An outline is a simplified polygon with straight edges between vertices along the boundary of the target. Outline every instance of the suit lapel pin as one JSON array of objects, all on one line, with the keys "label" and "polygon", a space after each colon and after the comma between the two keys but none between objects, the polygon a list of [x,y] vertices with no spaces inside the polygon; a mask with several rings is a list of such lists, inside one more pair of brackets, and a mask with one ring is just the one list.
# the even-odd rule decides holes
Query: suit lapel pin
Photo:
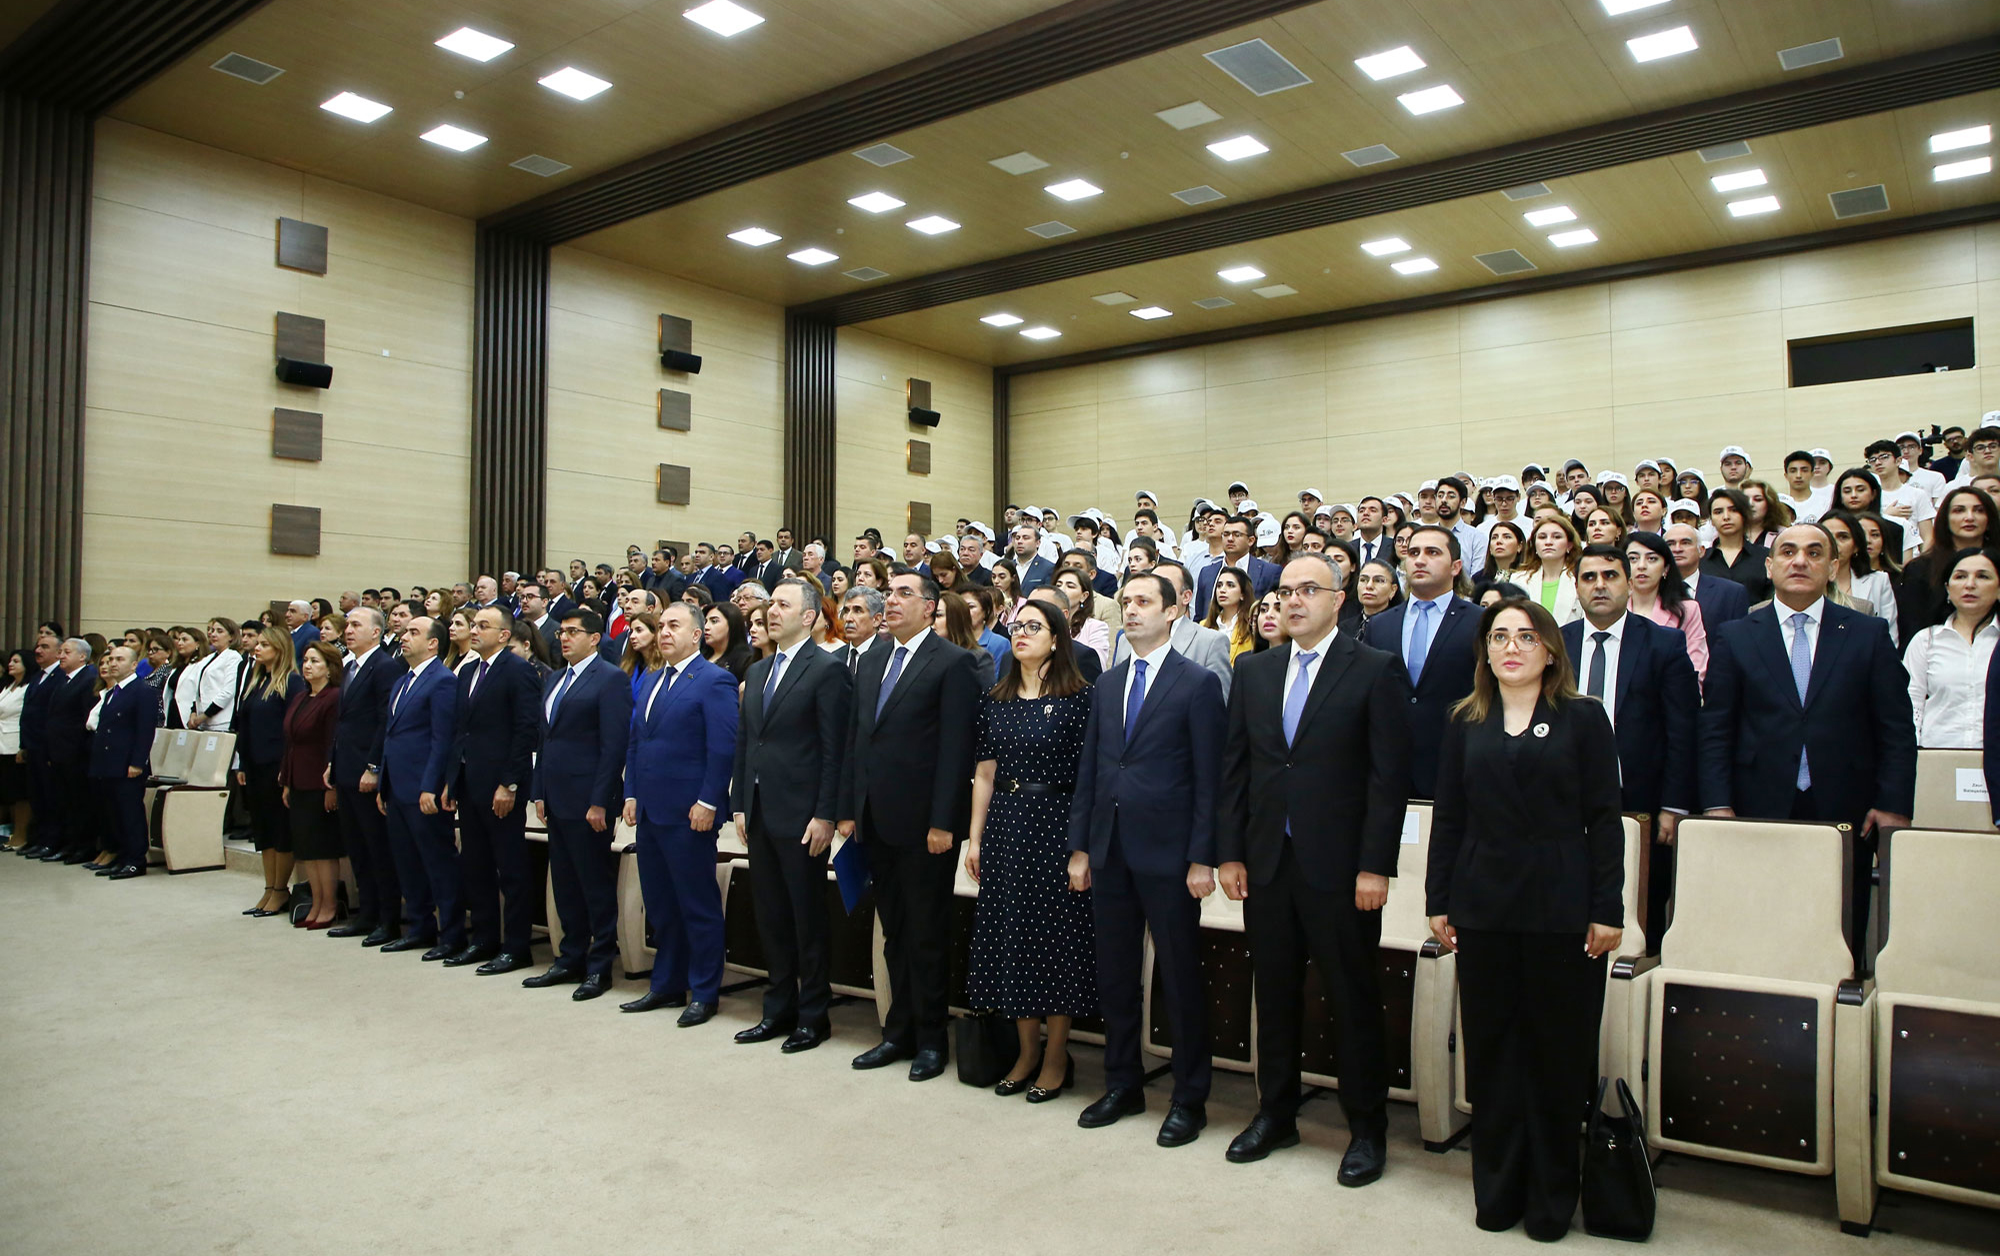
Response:
[{"label": "suit lapel pin", "polygon": [[1538,738],[1544,738],[1548,737],[1550,730],[1550,725],[1545,722],[1536,724],[1532,730],[1534,736]]}]

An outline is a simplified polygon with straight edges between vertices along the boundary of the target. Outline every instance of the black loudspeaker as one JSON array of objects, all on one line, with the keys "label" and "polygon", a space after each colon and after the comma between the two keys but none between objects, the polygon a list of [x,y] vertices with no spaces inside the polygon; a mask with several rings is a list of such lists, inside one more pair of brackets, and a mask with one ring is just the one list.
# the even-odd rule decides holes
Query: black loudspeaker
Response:
[{"label": "black loudspeaker", "polygon": [[703,360],[701,356],[678,350],[669,349],[661,353],[661,364],[665,369],[691,374],[700,374]]},{"label": "black loudspeaker", "polygon": [[930,409],[912,406],[908,413],[909,421],[915,424],[934,428],[938,426],[940,421],[940,412]]},{"label": "black loudspeaker", "polygon": [[332,367],[326,364],[307,362],[281,357],[276,362],[276,375],[281,382],[318,388],[326,388],[330,386],[332,375]]}]

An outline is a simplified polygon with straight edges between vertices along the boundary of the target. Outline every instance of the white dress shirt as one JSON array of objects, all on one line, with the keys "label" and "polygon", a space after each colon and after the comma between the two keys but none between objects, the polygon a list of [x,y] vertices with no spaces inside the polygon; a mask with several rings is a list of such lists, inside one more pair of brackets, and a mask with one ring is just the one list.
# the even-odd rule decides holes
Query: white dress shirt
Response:
[{"label": "white dress shirt", "polygon": [[[1281,712],[1283,698],[1288,698],[1302,671],[1306,674],[1306,686],[1308,694],[1316,682],[1317,671],[1325,661],[1327,644],[1338,635],[1337,625],[1317,641],[1309,644],[1294,640],[1281,693]],[[1309,652],[1317,656],[1310,662],[1303,661],[1301,655]]]},{"label": "white dress shirt", "polygon": [[93,732],[98,729],[102,713],[115,691],[131,683],[135,677],[130,674],[103,692],[88,715],[86,721],[86,728]]},{"label": "white dress shirt", "polygon": [[424,659],[406,673],[404,677],[399,678],[392,692],[391,715],[397,714],[403,696],[414,686],[416,677],[420,676],[431,664],[438,661],[435,655]]},{"label": "white dress shirt", "polygon": [[20,736],[22,714],[29,683],[33,678],[31,673],[22,683],[10,685],[0,691],[0,756],[13,757],[21,752]]},{"label": "white dress shirt", "polygon": [[1146,670],[1145,692],[1149,693],[1158,676],[1158,668],[1172,648],[1170,632],[1169,638],[1148,654],[1134,656],[1134,666],[1128,670],[1121,711],[1121,724],[1123,711],[1129,708],[1132,689],[1139,671],[1137,664],[1143,662]]},{"label": "white dress shirt", "polygon": [[1986,675],[2000,637],[2000,620],[1989,620],[1968,643],[1949,622],[1927,628],[1914,636],[1904,659],[1919,748],[1983,749]]},{"label": "white dress shirt", "polygon": [[[594,652],[587,655],[580,661],[571,665],[566,669],[573,674],[567,687],[573,689],[583,673],[598,659]],[[561,681],[558,680],[555,688],[551,690],[550,696],[545,702],[545,718],[552,719],[555,707],[557,693],[561,692],[564,698],[568,696]]]},{"label": "white dress shirt", "polygon": [[[1808,618],[1803,627],[1806,634],[1808,657],[1816,660],[1816,651],[1826,605],[1825,597],[1820,597],[1802,611]],[[1782,643],[1788,662],[1794,647],[1794,635],[1796,630],[1792,622],[1792,617],[1796,612],[1782,602],[1774,599],[1772,609],[1778,620]]]},{"label": "white dress shirt", "polygon": [[[1396,565],[1394,539],[1385,529],[1371,542],[1357,531],[1352,539],[1360,563],[1380,559],[1388,562],[1392,567]],[[1369,546],[1373,546],[1373,553],[1370,552]]]},{"label": "white dress shirt", "polygon": [[[1630,612],[1600,630],[1586,618],[1582,622],[1582,646],[1575,673],[1579,691],[1587,693],[1587,685],[1595,655],[1601,651],[1605,658],[1605,677],[1601,702],[1615,729],[1616,723],[1616,693],[1618,670],[1621,658],[1622,638]],[[1609,633],[1608,638],[1600,643],[1594,638],[1599,631]]]}]

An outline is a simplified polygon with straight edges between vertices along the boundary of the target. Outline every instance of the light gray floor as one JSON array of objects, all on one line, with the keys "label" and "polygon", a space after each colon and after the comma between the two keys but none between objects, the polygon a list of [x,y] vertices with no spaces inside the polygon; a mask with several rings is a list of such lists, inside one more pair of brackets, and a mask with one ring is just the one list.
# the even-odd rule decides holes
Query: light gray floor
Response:
[{"label": "light gray floor", "polygon": [[[896,1072],[853,1073],[847,1059],[876,1038],[870,1008],[837,1008],[835,1041],[798,1058],[728,1040],[758,1015],[755,992],[731,998],[709,1026],[680,1031],[669,1011],[629,1017],[615,1008],[639,983],[582,1006],[561,990],[522,990],[516,977],[485,978],[236,914],[255,900],[254,878],[222,872],[110,884],[76,870],[0,856],[0,1086],[0,1253],[604,1253],[669,1251],[1242,1252],[1488,1253],[1530,1250],[1522,1234],[1485,1235],[1472,1226],[1469,1153],[1422,1153],[1411,1109],[1396,1108],[1388,1176],[1358,1192],[1332,1183],[1345,1132],[1333,1102],[1308,1105],[1304,1145],[1255,1166],[1230,1166],[1222,1153],[1254,1102],[1248,1079],[1219,1074],[1209,1129],[1195,1145],[1168,1152],[1152,1145],[1165,1094],[1156,1083],[1150,1115],[1095,1132],[1077,1129],[1073,1117],[1102,1081],[1098,1052],[1080,1047],[1076,1096],[1037,1108],[943,1079],[916,1086]],[[1900,1254],[2000,1247],[2000,1215],[1903,1196],[1887,1200],[1871,1240],[1838,1234],[1831,1182],[1674,1159],[1665,1166],[1654,1252]],[[1631,1252],[1573,1232],[1570,1248]]]}]

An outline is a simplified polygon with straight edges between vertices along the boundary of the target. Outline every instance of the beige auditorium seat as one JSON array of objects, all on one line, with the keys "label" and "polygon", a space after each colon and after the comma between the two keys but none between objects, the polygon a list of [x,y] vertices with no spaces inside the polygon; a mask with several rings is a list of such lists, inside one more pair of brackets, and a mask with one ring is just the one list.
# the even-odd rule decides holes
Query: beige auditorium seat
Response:
[{"label": "beige auditorium seat", "polygon": [[[1841,1091],[1836,1101],[1843,1229],[1866,1234],[1874,1211],[1876,1185],[1989,1208],[2000,1208],[2000,970],[1982,939],[2000,877],[2000,834],[1913,830],[1893,832],[1885,845],[1883,892],[1888,913],[1887,938],[1876,960],[1874,988],[1839,1030],[1845,1035],[1835,1045]],[[1841,1053],[1865,1054],[1872,1042],[1875,1067],[1847,1067]],[[1871,1079],[1874,1097],[1872,1138],[1869,1126]]]},{"label": "beige auditorium seat", "polygon": [[228,797],[227,780],[234,749],[234,735],[226,732],[210,733],[197,730],[175,730],[162,763],[155,769],[165,787],[158,791],[156,837],[168,873],[216,869],[225,866],[223,830]]},{"label": "beige auditorium seat", "polygon": [[[632,949],[627,924],[634,914],[630,904],[639,897],[635,857],[632,852],[635,835],[614,817],[612,828],[612,850],[620,856],[617,886],[619,913],[617,931],[620,949],[620,961],[628,977],[633,973],[650,967],[650,949],[642,955]],[[548,937],[551,948],[551,962],[559,955],[564,934],[553,891],[553,876],[546,876],[544,884],[544,902]],[[527,841],[548,845],[547,827],[536,821],[531,804],[524,831]],[[643,909],[637,911],[639,941],[643,943],[644,932]]]},{"label": "beige auditorium seat", "polygon": [[1866,984],[1853,979],[1854,965],[1843,932],[1850,836],[1842,825],[1691,817],[1679,826],[1675,920],[1662,940],[1660,963],[1645,979],[1651,985],[1646,1110],[1649,1137],[1657,1149],[1805,1174],[1835,1176],[1844,1219],[1866,1223],[1866,1216],[1846,1216],[1861,1194],[1853,1143],[1859,1131],[1865,1148],[1866,1112],[1850,1112],[1853,1089],[1835,1080],[1868,1068]]},{"label": "beige auditorium seat", "polygon": [[[835,995],[876,1002],[879,1019],[886,1016],[887,996],[877,996],[888,984],[872,890],[866,892],[853,913],[847,913],[835,873],[829,868],[826,880],[829,922],[829,984]],[[745,852],[729,853],[731,828],[718,843],[717,878],[723,896],[725,933],[725,968],[757,979],[769,976],[756,916],[752,880],[756,875]],[[640,902],[640,932],[643,937],[643,906]]]},{"label": "beige auditorium seat", "polygon": [[1994,815],[1987,797],[1981,750],[1974,749],[1920,749],[1912,827],[1922,829],[1962,830],[1989,833],[1994,831]]},{"label": "beige auditorium seat", "polygon": [[[1213,1068],[1244,1073],[1255,1072],[1255,1022],[1251,963],[1242,905],[1216,888],[1201,902],[1199,940],[1208,1003]],[[1142,958],[1144,1053],[1169,1060],[1174,1050],[1163,988],[1155,973],[1155,955],[1149,930]]]}]

